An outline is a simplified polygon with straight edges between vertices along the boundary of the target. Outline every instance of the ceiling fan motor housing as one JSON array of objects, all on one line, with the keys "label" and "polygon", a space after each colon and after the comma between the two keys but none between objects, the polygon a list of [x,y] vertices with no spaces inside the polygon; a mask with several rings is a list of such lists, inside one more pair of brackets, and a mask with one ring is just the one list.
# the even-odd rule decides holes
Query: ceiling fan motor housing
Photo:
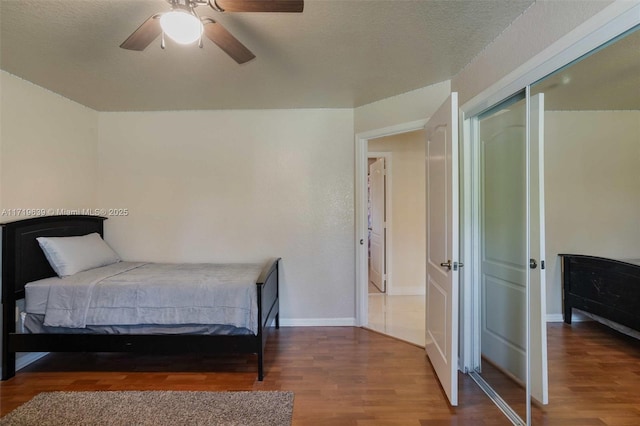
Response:
[{"label": "ceiling fan motor housing", "polygon": [[186,11],[192,14],[194,8],[200,5],[206,5],[208,2],[200,2],[192,0],[166,0],[171,6],[172,10],[181,9]]}]

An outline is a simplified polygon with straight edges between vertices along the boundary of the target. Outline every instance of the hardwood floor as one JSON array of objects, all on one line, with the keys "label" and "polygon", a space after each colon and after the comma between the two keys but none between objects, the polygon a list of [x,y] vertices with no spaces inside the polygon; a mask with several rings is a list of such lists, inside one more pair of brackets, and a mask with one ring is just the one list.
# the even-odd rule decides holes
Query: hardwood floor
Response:
[{"label": "hardwood floor", "polygon": [[[52,354],[19,372],[15,378],[0,384],[0,413],[5,414],[40,392],[58,390],[206,390],[210,391],[241,390],[290,390],[295,392],[293,425],[359,425],[506,425],[510,423],[466,375],[460,374],[460,407],[448,406],[423,349],[365,329],[345,327],[307,328],[283,327],[271,336],[267,348],[265,381],[256,382],[255,357],[148,356],[119,354]],[[640,423],[640,393],[636,390],[640,379],[640,343],[594,323],[577,323],[572,326],[549,324],[550,406],[534,410],[534,424],[565,425],[628,425]]]},{"label": "hardwood floor", "polygon": [[605,326],[594,322],[581,322],[570,326],[562,323],[548,324],[549,394],[550,404],[542,410],[533,411],[535,424],[572,425],[640,425],[640,394],[638,390],[640,383],[640,341],[616,332]]}]

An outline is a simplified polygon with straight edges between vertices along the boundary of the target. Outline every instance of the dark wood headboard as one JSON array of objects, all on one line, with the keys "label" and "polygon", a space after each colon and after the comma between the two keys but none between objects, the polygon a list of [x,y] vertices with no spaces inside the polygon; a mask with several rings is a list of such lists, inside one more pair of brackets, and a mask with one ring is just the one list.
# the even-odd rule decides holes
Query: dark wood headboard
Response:
[{"label": "dark wood headboard", "polygon": [[1,224],[2,230],[2,297],[3,303],[24,298],[24,285],[32,281],[55,276],[55,272],[50,266],[36,239],[41,236],[52,237],[80,236],[95,232],[103,236],[103,223],[106,217],[77,215],[62,215],[58,216],[46,216],[27,219]]}]

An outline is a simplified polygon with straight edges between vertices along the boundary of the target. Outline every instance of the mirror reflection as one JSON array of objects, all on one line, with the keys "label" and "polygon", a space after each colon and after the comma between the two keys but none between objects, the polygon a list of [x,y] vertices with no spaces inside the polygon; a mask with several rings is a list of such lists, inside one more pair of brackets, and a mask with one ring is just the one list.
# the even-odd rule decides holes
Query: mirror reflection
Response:
[{"label": "mirror reflection", "polygon": [[481,316],[480,321],[480,373],[485,381],[504,399],[520,418],[526,418],[526,313],[527,252],[526,193],[526,104],[524,96],[518,96],[479,116],[480,156],[480,282]]}]

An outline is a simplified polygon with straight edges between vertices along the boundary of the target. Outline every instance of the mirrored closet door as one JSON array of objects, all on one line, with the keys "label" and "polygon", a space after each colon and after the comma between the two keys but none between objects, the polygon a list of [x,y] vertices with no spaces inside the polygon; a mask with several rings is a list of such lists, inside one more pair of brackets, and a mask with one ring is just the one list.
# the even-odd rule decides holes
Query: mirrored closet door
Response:
[{"label": "mirrored closet door", "polygon": [[527,229],[526,104],[525,95],[521,93],[478,116],[479,167],[480,181],[478,194],[479,204],[479,283],[480,312],[479,325],[480,339],[479,343],[480,357],[476,365],[476,371],[485,381],[521,419],[526,418],[527,344],[527,301],[526,294],[528,261],[527,250]]}]

